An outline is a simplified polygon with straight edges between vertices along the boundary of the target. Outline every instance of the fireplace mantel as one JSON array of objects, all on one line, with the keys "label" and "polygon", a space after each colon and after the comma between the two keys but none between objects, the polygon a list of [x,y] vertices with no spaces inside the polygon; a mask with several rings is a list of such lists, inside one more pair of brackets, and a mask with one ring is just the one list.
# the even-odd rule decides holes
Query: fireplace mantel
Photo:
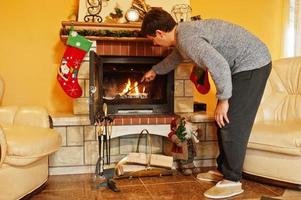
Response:
[{"label": "fireplace mantel", "polygon": [[100,23],[86,22],[68,21],[62,21],[62,26],[65,27],[71,27],[72,25],[75,27],[84,28],[88,27],[93,28],[104,28],[118,30],[125,30],[123,29],[132,30],[139,30],[141,26],[141,23]]},{"label": "fireplace mantel", "polygon": [[[96,23],[86,22],[68,21],[64,21],[60,24],[62,24],[62,29],[68,29],[72,27],[73,26],[75,31],[76,30],[104,30],[119,31],[123,30],[128,31],[140,31],[141,25],[141,23],[115,23],[117,24],[109,23]],[[143,37],[111,37],[91,36],[85,36],[87,39],[95,41],[112,41],[141,42],[150,42],[152,41],[147,38]],[[63,34],[61,34],[61,39],[65,42],[68,36]]]}]

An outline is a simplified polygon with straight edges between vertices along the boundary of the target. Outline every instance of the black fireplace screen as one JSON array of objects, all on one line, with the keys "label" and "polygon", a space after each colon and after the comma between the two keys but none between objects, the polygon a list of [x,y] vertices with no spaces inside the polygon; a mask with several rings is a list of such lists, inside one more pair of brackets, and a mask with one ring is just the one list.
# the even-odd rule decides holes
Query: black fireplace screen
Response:
[{"label": "black fireplace screen", "polygon": [[173,113],[173,91],[174,77],[173,72],[166,75],[157,75],[154,81],[148,83],[146,82],[141,83],[140,81],[144,73],[148,71],[155,64],[161,61],[164,57],[140,57],[118,56],[102,56],[98,55],[94,52],[90,52],[90,118],[93,123],[95,114],[101,112],[102,104],[105,103],[108,105],[108,110],[109,114],[121,115],[124,114],[129,115],[136,114],[154,114]]}]

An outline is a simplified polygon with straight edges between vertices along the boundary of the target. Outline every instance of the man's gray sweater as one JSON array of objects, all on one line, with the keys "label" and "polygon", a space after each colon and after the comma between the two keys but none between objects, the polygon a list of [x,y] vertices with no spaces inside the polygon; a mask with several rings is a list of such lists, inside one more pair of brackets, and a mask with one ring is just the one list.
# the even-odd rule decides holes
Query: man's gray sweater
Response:
[{"label": "man's gray sweater", "polygon": [[201,67],[207,67],[216,86],[218,99],[229,99],[232,95],[232,75],[244,71],[256,69],[265,66],[271,62],[271,57],[268,49],[265,44],[252,34],[240,26],[220,20],[208,19],[209,20],[204,20],[189,22],[183,22],[178,25],[176,29],[176,47],[170,55],[166,57],[163,61],[159,63],[151,68],[158,74],[166,74],[174,69],[181,63],[183,59],[190,59],[192,62]]}]

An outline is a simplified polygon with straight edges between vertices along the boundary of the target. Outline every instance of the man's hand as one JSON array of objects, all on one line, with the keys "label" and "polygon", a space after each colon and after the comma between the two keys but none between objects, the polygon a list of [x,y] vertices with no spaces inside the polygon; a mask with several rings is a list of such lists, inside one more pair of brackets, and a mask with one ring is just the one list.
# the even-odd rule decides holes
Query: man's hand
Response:
[{"label": "man's hand", "polygon": [[150,70],[144,74],[144,75],[141,80],[141,82],[145,82],[143,81],[149,82],[155,79],[156,75],[156,72],[152,69]]},{"label": "man's hand", "polygon": [[229,107],[229,105],[228,100],[219,100],[216,107],[215,112],[215,119],[219,127],[222,128],[224,125],[225,127],[225,122],[229,123],[229,120],[227,114]]}]

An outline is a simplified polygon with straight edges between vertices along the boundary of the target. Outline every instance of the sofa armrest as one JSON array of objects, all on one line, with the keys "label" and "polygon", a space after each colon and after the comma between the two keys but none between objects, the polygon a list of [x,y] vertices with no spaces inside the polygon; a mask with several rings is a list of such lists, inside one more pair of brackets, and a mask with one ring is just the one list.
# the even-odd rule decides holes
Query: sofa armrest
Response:
[{"label": "sofa armrest", "polygon": [[32,107],[26,106],[22,106],[24,107],[19,107],[15,115],[13,124],[20,125],[34,126],[48,128],[50,127],[50,123],[48,111],[43,107],[39,106],[30,106]]},{"label": "sofa armrest", "polygon": [[6,139],[5,135],[1,126],[0,127],[0,168],[5,158],[7,147]]},{"label": "sofa armrest", "polygon": [[14,122],[14,119],[16,111],[18,110],[18,106],[1,106],[0,109],[0,123],[11,124],[15,123]]}]

